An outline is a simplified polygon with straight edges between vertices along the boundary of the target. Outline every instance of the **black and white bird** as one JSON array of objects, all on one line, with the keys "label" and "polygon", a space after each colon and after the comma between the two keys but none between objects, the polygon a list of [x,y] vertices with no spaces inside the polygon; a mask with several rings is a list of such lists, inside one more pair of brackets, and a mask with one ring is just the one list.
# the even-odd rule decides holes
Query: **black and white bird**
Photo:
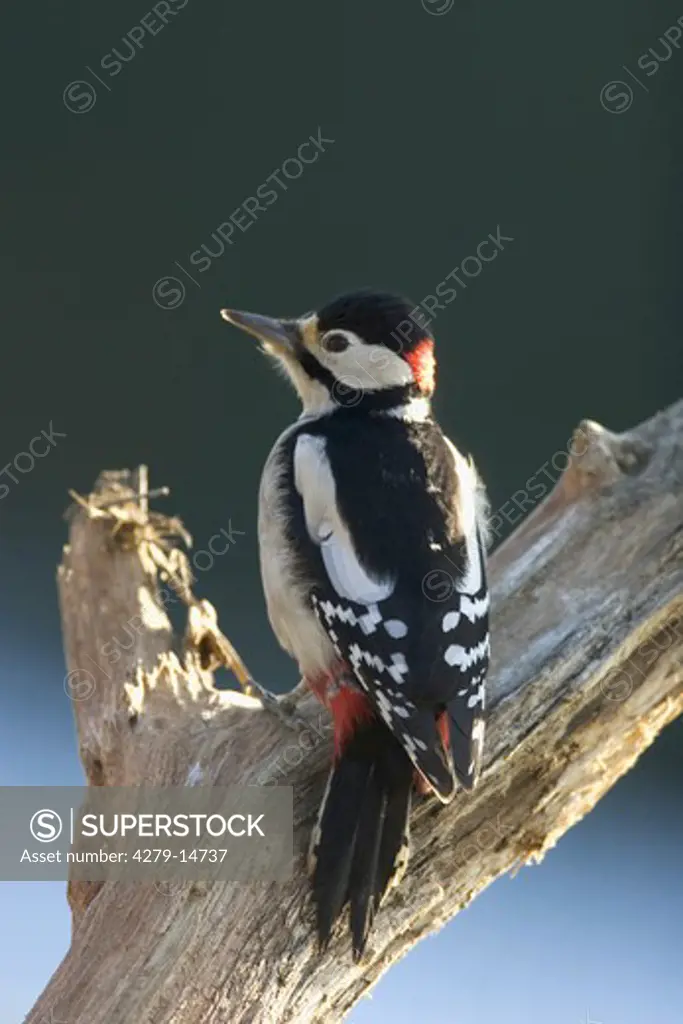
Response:
[{"label": "black and white bird", "polygon": [[260,487],[259,530],[261,570],[270,621],[280,643],[298,663],[303,678],[334,716],[335,757],[310,848],[320,947],[326,948],[337,920],[348,903],[354,958],[361,957],[374,916],[386,892],[400,880],[407,862],[411,794],[431,792],[447,804],[459,785],[468,790],[475,786],[480,768],[484,733],[485,684],[489,655],[485,493],[472,463],[444,436],[431,411],[436,366],[433,335],[411,315],[411,303],[391,295],[360,291],[336,299],[317,312],[295,319],[277,319],[225,309],[224,319],[255,336],[288,374],[304,406],[301,416],[279,436],[267,460]]}]

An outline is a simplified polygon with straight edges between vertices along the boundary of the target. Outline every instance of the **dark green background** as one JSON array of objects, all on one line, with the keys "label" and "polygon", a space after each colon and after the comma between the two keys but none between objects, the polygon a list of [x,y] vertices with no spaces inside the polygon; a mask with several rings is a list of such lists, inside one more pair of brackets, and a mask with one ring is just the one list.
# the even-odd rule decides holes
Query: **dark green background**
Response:
[{"label": "dark green background", "polygon": [[[256,675],[279,689],[293,684],[297,674],[269,633],[258,581],[255,527],[256,490],[261,466],[272,439],[297,412],[294,398],[249,343],[219,321],[222,304],[287,315],[304,312],[349,287],[372,285],[423,298],[496,227],[515,240],[434,321],[440,367],[437,412],[451,436],[476,457],[497,508],[558,450],[584,415],[623,429],[677,398],[681,391],[680,298],[682,54],[677,51],[648,79],[636,62],[683,13],[673,3],[522,3],[457,1],[444,16],[429,15],[418,0],[238,4],[192,0],[111,79],[98,65],[153,5],[41,2],[5,13],[3,180],[3,342],[0,467],[51,422],[68,436],[0,502],[0,592],[4,782],[77,780],[53,579],[66,529],[60,519],[69,486],[86,492],[101,468],[150,463],[153,484],[169,484],[173,497],[162,507],[182,514],[199,547],[228,523],[245,534],[198,584]],[[673,727],[628,781],[566,843],[566,871],[577,873],[579,893],[591,888],[586,852],[590,827],[606,858],[615,856],[620,808],[662,809],[647,831],[680,850],[681,727]],[[679,1019],[659,973],[677,942],[662,889],[663,918],[615,930],[599,1018],[610,1024]],[[155,281],[177,271],[232,212],[318,128],[335,143],[204,273],[176,310],[160,309],[151,298]],[[421,948],[393,974],[357,1018],[403,1020],[399,985],[415,990],[409,965],[419,962],[443,1019],[485,1024],[497,1019],[494,1005],[452,1004]],[[506,1006],[506,1022],[527,1021],[530,1007],[557,1023],[579,1019],[590,993],[560,971],[541,1000]],[[42,959],[15,942],[17,962],[44,966],[11,971],[8,1007],[26,1007],[57,957],[50,946]],[[613,913],[567,896],[567,875],[558,870],[549,880],[547,901],[565,937],[581,924],[560,924],[571,903],[597,927]],[[463,917],[437,940],[453,977],[477,927]],[[539,896],[531,872],[522,912],[499,896],[484,937],[505,932]],[[655,840],[647,847],[648,873],[620,884],[613,897],[652,905]],[[62,91],[77,78],[96,83],[97,101],[85,115],[67,111]],[[602,87],[615,78],[631,84],[634,102],[623,114],[608,112],[599,101]],[[541,964],[522,949],[532,938],[521,931],[515,971],[536,985]],[[650,1017],[637,1006],[636,993],[651,986],[661,993]],[[617,980],[625,973],[644,982],[625,993]],[[643,859],[629,840],[635,878]],[[112,91],[93,80],[84,65],[96,69]]]}]

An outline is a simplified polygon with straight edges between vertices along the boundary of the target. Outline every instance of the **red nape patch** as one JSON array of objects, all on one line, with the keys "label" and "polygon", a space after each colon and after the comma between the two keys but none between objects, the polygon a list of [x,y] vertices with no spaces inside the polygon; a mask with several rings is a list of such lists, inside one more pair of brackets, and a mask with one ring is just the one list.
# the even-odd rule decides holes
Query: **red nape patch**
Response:
[{"label": "red nape patch", "polygon": [[337,693],[329,699],[329,707],[333,717],[334,727],[334,742],[335,756],[339,757],[346,743],[360,723],[373,717],[371,705],[363,693],[355,689],[342,685]]},{"label": "red nape patch", "polygon": [[424,338],[404,357],[411,367],[415,381],[420,391],[431,396],[435,388],[436,362],[434,354],[434,341],[430,338]]}]

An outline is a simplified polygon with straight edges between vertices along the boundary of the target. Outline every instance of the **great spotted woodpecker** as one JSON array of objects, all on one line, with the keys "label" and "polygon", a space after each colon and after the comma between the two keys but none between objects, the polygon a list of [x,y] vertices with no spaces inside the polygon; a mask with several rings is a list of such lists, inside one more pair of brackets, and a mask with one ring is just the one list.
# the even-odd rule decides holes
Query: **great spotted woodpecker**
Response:
[{"label": "great spotted woodpecker", "polygon": [[469,791],[475,784],[480,768],[484,733],[485,679],[489,661],[488,596],[485,569],[485,493],[474,468],[444,435],[430,411],[435,382],[434,338],[411,314],[411,304],[392,295],[359,292],[337,298],[317,313],[283,320],[223,309],[224,319],[255,336],[288,373],[304,406],[301,416],[277,440],[265,464],[260,490],[259,531],[261,569],[270,622],[281,645],[297,660],[303,678],[333,715],[335,756],[311,845],[311,864],[319,941],[326,948],[336,921],[348,903],[354,959],[362,955],[374,915],[388,889],[400,880],[407,862],[411,794],[432,792],[445,804],[453,798],[458,783]]}]

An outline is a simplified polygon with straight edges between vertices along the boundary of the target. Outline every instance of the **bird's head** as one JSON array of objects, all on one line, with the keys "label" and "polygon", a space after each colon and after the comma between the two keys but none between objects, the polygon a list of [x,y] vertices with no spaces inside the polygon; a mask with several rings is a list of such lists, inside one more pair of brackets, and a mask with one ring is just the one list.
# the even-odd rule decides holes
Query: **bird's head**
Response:
[{"label": "bird's head", "polygon": [[263,349],[283,366],[301,398],[306,413],[329,411],[336,407],[371,410],[409,407],[427,409],[435,384],[434,338],[421,321],[423,316],[410,317],[417,311],[408,301],[390,294],[362,291],[340,296],[318,311],[293,319],[277,319],[230,309],[221,310],[221,315],[228,322],[251,334],[261,342]]}]

